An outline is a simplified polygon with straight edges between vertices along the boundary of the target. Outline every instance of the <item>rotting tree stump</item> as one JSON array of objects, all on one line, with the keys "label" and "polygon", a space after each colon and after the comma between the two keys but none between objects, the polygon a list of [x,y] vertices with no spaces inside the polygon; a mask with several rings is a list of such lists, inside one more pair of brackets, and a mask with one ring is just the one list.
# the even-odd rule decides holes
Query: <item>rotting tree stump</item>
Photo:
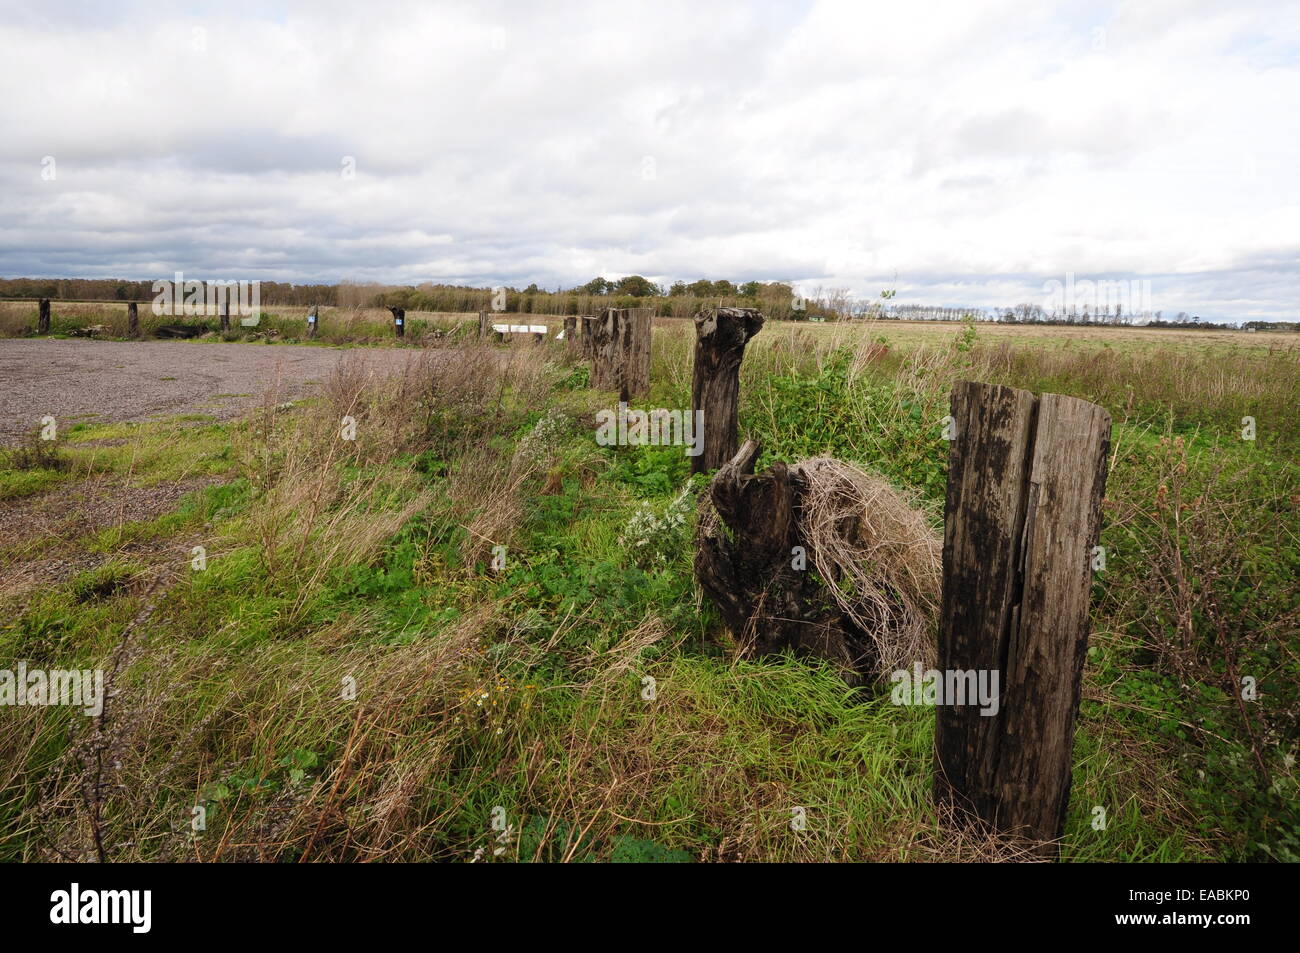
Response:
[{"label": "rotting tree stump", "polygon": [[975,706],[942,704],[936,708],[935,798],[995,832],[1026,843],[1035,855],[1050,858],[1057,855],[1069,801],[1074,733],[1088,636],[1093,550],[1099,535],[1111,429],[1110,415],[1097,405],[1072,398],[974,382],[959,382],[952,393],[952,429],[946,508],[939,638],[939,671],[999,671],[1000,701],[996,714],[983,716]]},{"label": "rotting tree stump", "polygon": [[738,445],[737,420],[739,397],[739,371],[746,345],[763,327],[764,320],[759,310],[742,308],[721,308],[699,313],[694,319],[696,334],[692,387],[692,410],[703,410],[702,439],[703,451],[692,459],[692,473],[710,472],[722,466],[736,455]]},{"label": "rotting tree stump", "polygon": [[651,333],[654,308],[617,309],[608,307],[598,319],[587,326],[592,329],[591,356],[592,365],[591,382],[592,389],[618,392],[622,400],[648,395],[651,352]]},{"label": "rotting tree stump", "polygon": [[400,338],[404,338],[405,334],[405,310],[401,308],[389,306],[388,309],[393,315],[394,325],[396,337]]},{"label": "rotting tree stump", "polygon": [[127,306],[127,336],[134,339],[140,337],[140,331],[138,311],[138,304],[135,302],[129,302]]},{"label": "rotting tree stump", "polygon": [[[738,452],[717,471],[708,490],[716,517],[704,510],[696,537],[695,574],[703,589],[719,609],[722,618],[746,654],[771,655],[789,651],[796,655],[825,660],[833,665],[851,687],[868,683],[878,661],[869,636],[835,604],[817,575],[810,570],[812,555],[800,532],[797,517],[805,485],[799,474],[779,461],[761,475],[753,472],[761,447],[748,439]],[[716,520],[730,531],[720,532]]]},{"label": "rotting tree stump", "polygon": [[49,298],[43,298],[39,300],[38,309],[38,317],[37,334],[47,334],[50,332],[51,320],[51,307]]}]

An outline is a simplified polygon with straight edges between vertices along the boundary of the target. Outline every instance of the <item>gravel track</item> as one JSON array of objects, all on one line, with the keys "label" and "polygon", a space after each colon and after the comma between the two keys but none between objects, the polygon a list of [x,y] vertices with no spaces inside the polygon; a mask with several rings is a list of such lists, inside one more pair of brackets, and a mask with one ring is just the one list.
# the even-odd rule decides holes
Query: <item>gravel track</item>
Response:
[{"label": "gravel track", "polygon": [[233,417],[257,402],[264,391],[278,380],[285,396],[302,396],[323,380],[343,359],[364,360],[379,371],[399,371],[416,352],[396,348],[338,349],[330,347],[177,341],[106,342],[79,340],[33,339],[0,339],[0,444],[14,444],[21,433],[37,425],[43,416],[52,415],[62,426],[79,418],[98,423],[141,420],[156,415],[207,413],[222,419]]}]

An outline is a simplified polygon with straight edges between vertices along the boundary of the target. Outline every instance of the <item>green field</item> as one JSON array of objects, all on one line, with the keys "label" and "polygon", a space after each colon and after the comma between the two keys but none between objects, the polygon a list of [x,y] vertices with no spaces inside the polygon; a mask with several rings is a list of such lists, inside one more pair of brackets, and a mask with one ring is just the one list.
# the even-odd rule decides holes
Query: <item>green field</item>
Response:
[{"label": "green field", "polygon": [[[273,393],[244,420],[74,425],[57,447],[10,451],[0,472],[0,498],[11,526],[0,537],[0,663],[106,669],[113,689],[105,731],[67,707],[13,708],[0,743],[0,856],[6,859],[583,861],[590,860],[989,860],[1006,848],[946,829],[931,803],[933,711],[891,705],[887,690],[849,691],[834,673],[794,658],[742,659],[692,577],[694,501],[702,486],[680,447],[600,447],[593,438],[593,414],[617,399],[587,388],[588,372],[558,345],[491,347],[458,332],[470,317],[428,316],[436,356],[395,379],[366,378],[363,349],[310,401],[287,406]],[[761,464],[828,454],[879,472],[941,527],[948,444],[940,436],[952,381],[971,378],[1080,397],[1106,406],[1115,421],[1102,536],[1109,562],[1097,578],[1064,861],[1300,860],[1300,808],[1295,761],[1300,695],[1300,354],[1295,335],[878,323],[870,326],[771,322],[749,346],[741,377],[741,431],[763,442]],[[148,518],[20,533],[21,518],[60,512],[88,485],[126,495],[179,495]],[[649,407],[689,407],[693,334],[688,321],[657,323]],[[271,309],[286,338],[306,309]],[[374,317],[374,344],[392,334],[379,311]],[[342,417],[356,419],[356,440],[339,439]],[[1242,677],[1254,678],[1259,696],[1242,700]],[[1242,439],[1243,417],[1255,418],[1255,440]]]}]

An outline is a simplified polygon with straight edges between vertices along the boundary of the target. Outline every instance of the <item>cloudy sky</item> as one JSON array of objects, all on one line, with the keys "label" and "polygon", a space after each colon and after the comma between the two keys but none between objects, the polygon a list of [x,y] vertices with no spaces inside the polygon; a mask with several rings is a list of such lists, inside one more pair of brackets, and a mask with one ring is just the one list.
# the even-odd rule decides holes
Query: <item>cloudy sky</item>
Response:
[{"label": "cloudy sky", "polygon": [[892,286],[899,302],[983,306],[1044,300],[1044,282],[1089,279],[1149,280],[1153,309],[1239,319],[1300,317],[1300,3],[1196,0],[1050,4],[1035,0],[731,3],[721,0],[516,3],[60,3],[0,3],[0,275],[164,278],[181,269],[190,277],[573,286],[596,275],[793,281],[805,293],[839,287],[870,297]]}]

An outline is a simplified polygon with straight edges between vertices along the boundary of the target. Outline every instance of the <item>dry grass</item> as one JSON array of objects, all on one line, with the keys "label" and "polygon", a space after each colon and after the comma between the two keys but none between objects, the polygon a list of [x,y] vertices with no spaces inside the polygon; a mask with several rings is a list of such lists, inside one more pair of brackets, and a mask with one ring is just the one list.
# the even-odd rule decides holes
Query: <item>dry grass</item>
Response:
[{"label": "dry grass", "polygon": [[800,533],[817,573],[832,584],[828,591],[842,611],[868,634],[874,644],[882,675],[920,660],[927,665],[935,655],[932,633],[940,593],[942,541],[925,516],[886,481],[849,464],[829,458],[815,458],[798,463],[790,469],[805,481],[798,518]]}]

